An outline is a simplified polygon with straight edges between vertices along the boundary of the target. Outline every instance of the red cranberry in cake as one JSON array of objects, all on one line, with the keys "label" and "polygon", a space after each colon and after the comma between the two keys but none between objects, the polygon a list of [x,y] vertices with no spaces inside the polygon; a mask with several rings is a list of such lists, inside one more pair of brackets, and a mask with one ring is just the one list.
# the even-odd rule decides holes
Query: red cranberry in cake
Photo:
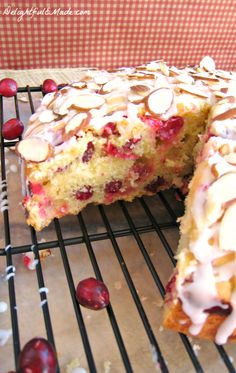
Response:
[{"label": "red cranberry in cake", "polygon": [[12,118],[3,124],[2,130],[2,134],[5,139],[9,140],[13,140],[20,137],[22,134],[24,129],[24,125],[23,124],[20,120],[16,118]]},{"label": "red cranberry in cake", "polygon": [[165,180],[161,177],[157,177],[157,178],[148,184],[145,188],[146,190],[150,192],[155,193],[159,190],[159,187],[164,185],[165,184]]},{"label": "red cranberry in cake", "polygon": [[118,130],[117,132],[115,123],[111,122],[110,122],[108,123],[104,126],[104,128],[102,134],[103,137],[108,137],[113,134],[118,134]]},{"label": "red cranberry in cake", "polygon": [[42,87],[42,92],[45,94],[57,91],[58,89],[58,87],[55,81],[51,79],[48,79],[44,80]]},{"label": "red cranberry in cake", "polygon": [[161,120],[157,118],[155,118],[149,115],[144,115],[139,118],[143,121],[143,122],[151,127],[156,130],[160,130],[159,129],[162,125],[162,120]]},{"label": "red cranberry in cake", "polygon": [[225,303],[224,307],[217,306],[212,307],[208,309],[204,310],[204,312],[211,314],[215,314],[224,315],[228,315],[232,312],[232,308],[231,304],[227,303]]},{"label": "red cranberry in cake", "polygon": [[88,278],[79,282],[79,283],[76,290],[76,296],[79,303],[85,307],[94,310],[100,310],[106,307],[110,302],[109,292],[106,286],[103,282],[98,280],[94,278]]},{"label": "red cranberry in cake", "polygon": [[85,163],[89,162],[91,159],[93,155],[95,149],[94,144],[90,141],[89,143],[88,141],[87,148],[84,153],[82,157],[82,162]]},{"label": "red cranberry in cake", "polygon": [[16,81],[10,78],[5,78],[0,81],[0,94],[5,97],[11,97],[16,95],[18,86],[17,85]]},{"label": "red cranberry in cake", "polygon": [[137,176],[136,176],[135,180],[139,182],[145,181],[145,179],[150,175],[152,171],[152,167],[149,165],[145,163],[141,162],[138,162],[134,164],[132,170]]},{"label": "red cranberry in cake", "polygon": [[116,193],[120,190],[122,186],[122,182],[119,180],[115,180],[110,182],[105,185],[105,193]]},{"label": "red cranberry in cake", "polygon": [[[109,141],[105,147],[105,152],[109,155],[117,158],[126,159],[137,159],[137,155],[133,153],[133,148],[135,143],[130,140],[127,143],[121,147],[118,147],[110,142]],[[140,139],[136,140],[139,141],[139,140]]]},{"label": "red cranberry in cake", "polygon": [[85,185],[84,187],[76,192],[76,199],[82,201],[83,201],[87,200],[93,196],[93,190],[91,186],[87,186]]},{"label": "red cranberry in cake", "polygon": [[184,122],[183,118],[175,116],[170,118],[167,121],[163,122],[161,127],[159,128],[158,135],[162,141],[172,141],[176,136],[179,132],[183,126]]}]

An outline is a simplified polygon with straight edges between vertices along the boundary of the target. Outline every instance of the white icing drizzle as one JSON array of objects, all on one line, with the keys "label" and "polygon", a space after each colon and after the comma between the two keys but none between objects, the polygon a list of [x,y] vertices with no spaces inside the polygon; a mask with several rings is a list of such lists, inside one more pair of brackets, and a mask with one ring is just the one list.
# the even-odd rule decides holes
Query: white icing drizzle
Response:
[{"label": "white icing drizzle", "polygon": [[45,292],[47,294],[49,291],[50,290],[46,287],[42,287],[40,288],[39,289],[39,293],[41,293]]},{"label": "white icing drizzle", "polygon": [[47,303],[47,299],[45,299],[40,302],[40,307],[42,307]]},{"label": "white icing drizzle", "polygon": [[0,313],[6,312],[8,307],[6,302],[0,301]]},{"label": "white icing drizzle", "polygon": [[10,249],[12,248],[11,244],[8,244],[5,248],[5,252],[6,252]]},{"label": "white icing drizzle", "polygon": [[0,329],[0,346],[1,346],[5,345],[8,340],[12,334],[12,329]]},{"label": "white icing drizzle", "polygon": [[8,266],[5,268],[6,273],[7,271],[8,273],[11,269],[13,273],[14,272],[16,271],[16,267],[12,265]]},{"label": "white icing drizzle", "polygon": [[8,281],[10,278],[15,276],[15,273],[12,272],[10,273],[5,276],[5,280]]}]

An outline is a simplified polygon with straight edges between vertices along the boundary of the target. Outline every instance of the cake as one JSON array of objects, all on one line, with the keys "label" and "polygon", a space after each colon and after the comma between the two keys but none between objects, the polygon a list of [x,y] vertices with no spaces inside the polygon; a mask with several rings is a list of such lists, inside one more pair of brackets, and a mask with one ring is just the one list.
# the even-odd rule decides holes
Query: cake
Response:
[{"label": "cake", "polygon": [[[49,225],[52,220],[70,214],[78,214],[88,203],[109,204],[119,199],[130,201],[139,196],[152,195],[161,190],[171,187],[186,188],[195,168],[194,176],[189,185],[190,190],[186,204],[186,212],[181,222],[181,235],[177,268],[167,287],[164,323],[166,327],[205,338],[214,339],[220,344],[235,338],[236,316],[236,297],[234,272],[236,268],[234,253],[236,240],[232,220],[235,216],[236,182],[235,162],[236,150],[235,90],[236,78],[235,73],[215,69],[215,62],[209,57],[205,57],[198,66],[181,68],[169,67],[162,61],[156,61],[133,68],[124,68],[108,71],[89,69],[81,73],[79,80],[43,97],[41,104],[31,118],[23,139],[16,145],[16,150],[22,161],[24,196],[23,204],[26,211],[27,222],[38,231]],[[202,294],[195,293],[198,286],[202,287]],[[215,300],[208,300],[208,289]],[[228,327],[228,333],[221,331]]]},{"label": "cake", "polygon": [[[229,96],[221,100],[211,109],[206,134],[202,142],[201,148],[196,161],[196,169],[193,177],[189,185],[189,193],[186,199],[186,210],[180,225],[181,235],[176,269],[166,288],[164,325],[168,328],[174,329],[180,332],[207,339],[213,340],[218,344],[223,344],[228,341],[236,341],[236,225],[236,96]],[[236,93],[236,85],[233,92]]]}]

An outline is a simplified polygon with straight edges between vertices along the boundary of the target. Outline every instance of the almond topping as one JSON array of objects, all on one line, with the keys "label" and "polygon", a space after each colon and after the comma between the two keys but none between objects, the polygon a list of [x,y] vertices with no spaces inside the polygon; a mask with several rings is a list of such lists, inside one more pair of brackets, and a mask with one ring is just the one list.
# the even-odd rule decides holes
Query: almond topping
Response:
[{"label": "almond topping", "polygon": [[104,98],[98,95],[94,94],[85,94],[83,95],[77,96],[73,103],[73,106],[79,109],[89,110],[92,109],[98,108],[100,107],[106,102]]},{"label": "almond topping", "polygon": [[219,121],[229,119],[235,118],[236,116],[236,107],[229,109],[213,118],[212,120],[216,121],[215,120]]},{"label": "almond topping", "polygon": [[161,71],[163,75],[168,76],[170,75],[169,71],[169,67],[163,62],[161,61],[159,64],[160,71]]},{"label": "almond topping", "polygon": [[146,97],[145,102],[146,109],[153,115],[158,115],[166,113],[170,108],[172,104],[174,96],[173,91],[169,88],[160,88],[152,92]]},{"label": "almond topping", "polygon": [[57,116],[50,110],[45,110],[41,112],[38,119],[39,119],[41,123],[49,123],[53,121]]},{"label": "almond topping", "polygon": [[186,73],[184,74],[185,73],[181,74],[180,74],[176,76],[176,78],[177,82],[189,84],[191,84],[195,81],[194,80],[191,76]]},{"label": "almond topping", "polygon": [[225,264],[230,262],[234,260],[235,258],[235,254],[236,253],[232,252],[230,253],[229,253],[221,257],[214,259],[212,263],[214,267],[215,266],[218,266],[225,265]]},{"label": "almond topping", "polygon": [[75,88],[80,89],[86,88],[86,82],[80,81],[79,82],[75,82],[71,83],[71,86]]},{"label": "almond topping", "polygon": [[216,77],[203,72],[204,73],[199,73],[191,75],[196,79],[199,79],[208,81],[213,82],[219,82],[219,79]]},{"label": "almond topping", "polygon": [[205,70],[210,72],[215,70],[215,63],[213,59],[209,56],[205,56],[201,61],[200,64],[200,68],[201,68]]},{"label": "almond topping", "polygon": [[202,98],[207,98],[208,96],[208,94],[207,94],[197,87],[193,85],[183,84],[179,84],[178,87],[180,89],[183,91]]},{"label": "almond topping", "polygon": [[137,95],[144,96],[150,91],[150,87],[146,86],[147,85],[143,85],[139,84],[141,85],[134,85],[130,87],[131,92]]},{"label": "almond topping", "polygon": [[45,128],[45,124],[37,123],[30,125],[27,129],[24,135],[24,138],[31,136],[34,134],[35,136],[38,132],[39,133]]},{"label": "almond topping", "polygon": [[89,116],[85,113],[81,113],[77,114],[73,117],[70,119],[65,128],[65,133],[68,134],[72,132],[75,133],[79,132],[78,131],[82,126],[84,122],[88,117]]},{"label": "almond topping", "polygon": [[224,156],[225,155],[229,154],[230,152],[230,148],[229,144],[223,144],[219,149],[219,153]]},{"label": "almond topping", "polygon": [[42,162],[49,158],[49,157],[52,153],[52,146],[46,141],[42,139],[35,137],[30,137],[32,138],[27,138],[19,142],[16,146],[16,151],[20,156],[22,158],[26,160],[26,161],[35,162],[37,163]]},{"label": "almond topping", "polygon": [[136,94],[131,94],[133,93],[129,94],[128,95],[128,99],[131,103],[138,104],[142,102],[143,102],[144,98],[145,97],[141,97],[143,96]]},{"label": "almond topping", "polygon": [[102,93],[108,93],[112,91],[117,88],[122,87],[122,83],[123,83],[121,78],[117,77],[118,78],[115,78],[107,82],[107,83],[103,85],[102,89]]},{"label": "almond topping", "polygon": [[235,101],[235,97],[233,96],[227,96],[222,99],[218,101],[218,104],[230,103],[234,103]]},{"label": "almond topping", "polygon": [[94,80],[96,84],[103,85],[107,83],[110,79],[108,76],[102,75],[98,75],[94,77]]},{"label": "almond topping", "polygon": [[224,158],[228,163],[232,165],[236,165],[236,153],[232,153],[234,152],[227,154],[224,156]]},{"label": "almond topping", "polygon": [[217,165],[216,164],[212,164],[211,168],[211,172],[214,177],[217,178],[218,178],[219,174],[217,170]]}]

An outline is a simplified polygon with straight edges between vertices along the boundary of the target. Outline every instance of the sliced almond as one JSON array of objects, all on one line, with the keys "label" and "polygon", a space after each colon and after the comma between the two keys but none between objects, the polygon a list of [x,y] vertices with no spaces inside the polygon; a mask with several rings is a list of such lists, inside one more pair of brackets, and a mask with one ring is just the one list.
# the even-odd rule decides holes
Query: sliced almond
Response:
[{"label": "sliced almond", "polygon": [[217,165],[215,164],[214,163],[211,167],[211,172],[214,177],[217,178],[219,177],[219,174],[217,169]]},{"label": "sliced almond", "polygon": [[166,113],[170,108],[172,104],[174,97],[173,91],[169,88],[160,88],[156,90],[155,90],[148,95],[145,100],[145,104],[147,111],[148,111],[153,115],[160,115]]},{"label": "sliced almond", "polygon": [[143,97],[147,95],[147,94],[150,90],[150,87],[146,86],[148,85],[144,85],[138,84],[140,85],[134,85],[130,87],[131,92],[136,95],[143,96]]},{"label": "sliced almond", "polygon": [[46,110],[42,112],[41,112],[39,116],[39,118],[38,118],[41,123],[49,123],[53,121],[57,116],[50,110]]},{"label": "sliced almond", "polygon": [[52,152],[52,146],[46,141],[42,139],[35,137],[31,137],[23,140],[16,144],[16,151],[20,156],[22,158],[30,162],[35,162],[37,163],[42,162],[46,160],[51,156]]},{"label": "sliced almond", "polygon": [[176,75],[176,78],[177,82],[189,84],[191,84],[195,81],[194,80],[191,76],[186,73],[184,74],[182,74]]},{"label": "sliced almond", "polygon": [[219,149],[219,153],[224,156],[230,153],[230,148],[229,144],[223,144]]},{"label": "sliced almond", "polygon": [[36,112],[37,113],[32,114],[29,119],[29,124],[34,124],[34,123],[38,118],[40,113]]},{"label": "sliced almond", "polygon": [[218,101],[218,105],[221,104],[230,103],[234,103],[235,101],[235,97],[233,96],[227,96],[222,99]]},{"label": "sliced almond", "polygon": [[79,109],[86,110],[88,110],[98,108],[100,107],[106,102],[104,98],[103,97],[96,94],[83,94],[85,95],[80,95],[76,97],[73,103],[73,106]]},{"label": "sliced almond", "polygon": [[224,158],[228,163],[232,165],[236,165],[236,153],[232,152],[233,153],[226,154],[224,157]]},{"label": "sliced almond", "polygon": [[94,77],[94,79],[95,83],[99,85],[103,85],[107,83],[110,79],[111,78],[106,75],[98,75]]},{"label": "sliced almond", "polygon": [[142,80],[151,79],[155,79],[155,75],[153,74],[148,73],[146,74],[143,72],[138,72],[130,74],[128,76],[129,79]]},{"label": "sliced almond", "polygon": [[100,85],[99,85],[94,82],[87,82],[87,87],[88,89],[97,91],[100,90]]},{"label": "sliced almond", "polygon": [[201,73],[194,74],[191,76],[195,79],[198,79],[207,81],[212,82],[219,82],[219,79],[216,77],[212,75],[210,75],[207,73],[203,73],[205,72]]},{"label": "sliced almond", "polygon": [[223,98],[227,95],[226,94],[220,91],[214,91],[214,94],[216,97]]},{"label": "sliced almond", "polygon": [[216,74],[216,76],[228,81],[229,80],[233,79],[232,78],[232,74],[231,76],[230,72],[225,71],[221,70],[217,70],[215,74]]},{"label": "sliced almond", "polygon": [[102,89],[102,93],[108,93],[118,88],[121,88],[123,83],[122,79],[118,77],[115,78],[109,81],[105,84],[103,85]]},{"label": "sliced almond", "polygon": [[221,176],[211,184],[207,191],[206,200],[206,212],[207,220],[211,223],[216,222],[221,216],[223,212],[223,209],[226,204],[232,200],[236,199],[236,172],[229,172]]},{"label": "sliced almond", "polygon": [[86,82],[82,81],[77,81],[79,82],[75,82],[71,83],[71,86],[77,89],[81,89],[86,88]]},{"label": "sliced almond", "polygon": [[46,94],[43,98],[41,104],[47,106],[54,100],[55,96],[55,92],[53,92]]},{"label": "sliced almond", "polygon": [[184,84],[184,83],[182,84],[178,84],[177,87],[181,90],[185,92],[189,93],[198,97],[205,98],[209,97],[208,96],[208,94],[207,94],[197,87],[193,85]]},{"label": "sliced almond", "polygon": [[236,202],[234,202],[227,208],[222,219],[220,227],[219,238],[219,247],[221,250],[230,251],[236,251],[236,231],[235,227],[236,217]]},{"label": "sliced almond", "polygon": [[133,94],[131,93],[129,94],[128,95],[128,99],[131,103],[138,104],[142,103],[144,99],[145,98],[137,94]]},{"label": "sliced almond", "polygon": [[69,110],[68,110],[73,104],[76,98],[74,95],[68,95],[68,97],[65,97],[60,103],[60,105],[57,101],[55,104],[56,104],[53,110],[54,113],[60,115],[64,116],[64,115],[68,114]]},{"label": "sliced almond", "polygon": [[170,75],[169,70],[169,68],[167,64],[161,61],[159,64],[160,71],[161,71],[163,75],[168,76]]},{"label": "sliced almond", "polygon": [[209,56],[205,56],[201,61],[200,64],[200,68],[201,68],[205,70],[210,72],[215,70],[215,63],[213,59]]},{"label": "sliced almond", "polygon": [[236,116],[236,107],[229,109],[222,113],[214,117],[212,120],[217,121],[215,120],[219,121],[229,119],[235,118]]},{"label": "sliced almond", "polygon": [[24,134],[24,138],[34,135],[35,135],[41,132],[45,129],[45,124],[40,123],[36,123],[34,124],[33,124],[29,126]]},{"label": "sliced almond", "polygon": [[231,252],[227,254],[218,258],[214,259],[212,263],[214,267],[215,267],[219,266],[224,265],[234,260],[235,258],[235,253],[233,252]]},{"label": "sliced almond", "polygon": [[88,115],[85,113],[80,113],[78,114],[77,114],[69,120],[66,126],[65,127],[65,134],[68,135],[68,134],[72,136],[76,133],[78,132],[78,130],[82,128],[86,120],[87,122]]}]

